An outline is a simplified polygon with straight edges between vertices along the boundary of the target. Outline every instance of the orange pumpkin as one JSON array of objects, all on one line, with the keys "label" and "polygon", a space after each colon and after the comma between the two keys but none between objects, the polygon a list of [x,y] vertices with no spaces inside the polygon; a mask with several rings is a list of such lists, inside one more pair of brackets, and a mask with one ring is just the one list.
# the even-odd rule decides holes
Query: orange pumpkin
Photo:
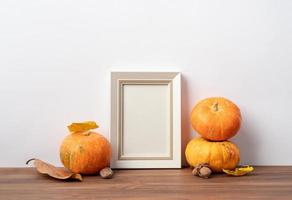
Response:
[{"label": "orange pumpkin", "polygon": [[231,101],[221,97],[215,97],[211,98],[208,98],[199,102],[193,109],[191,113],[191,122],[192,126],[203,138],[208,139],[214,141],[221,141],[226,140],[232,137],[237,133],[240,128],[241,120],[241,116],[240,109]]},{"label": "orange pumpkin", "polygon": [[188,144],[186,148],[185,153],[187,161],[190,165],[194,167],[199,164],[204,163],[208,163],[210,168],[214,172],[222,172],[222,169],[228,169],[232,170],[236,167],[240,160],[240,155],[239,150],[236,145],[229,141],[217,142],[213,142],[206,140],[202,138],[193,138]]},{"label": "orange pumpkin", "polygon": [[101,135],[92,131],[88,131],[84,132],[78,132],[72,133],[66,137],[61,145],[60,150],[60,158],[64,166],[70,170],[74,173],[89,174],[96,174],[102,169],[109,166],[110,162],[111,154],[111,146],[107,139]]}]

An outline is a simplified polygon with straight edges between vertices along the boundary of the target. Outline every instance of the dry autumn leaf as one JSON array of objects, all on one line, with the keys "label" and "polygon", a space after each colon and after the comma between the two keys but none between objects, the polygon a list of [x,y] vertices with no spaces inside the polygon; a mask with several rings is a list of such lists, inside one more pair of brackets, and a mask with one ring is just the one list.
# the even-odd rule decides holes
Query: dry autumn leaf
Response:
[{"label": "dry autumn leaf", "polygon": [[82,177],[80,174],[76,174],[71,172],[65,168],[58,168],[41,160],[32,158],[34,159],[31,159],[26,162],[26,164],[27,164],[32,161],[34,161],[34,165],[39,173],[48,175],[53,178],[62,180],[73,179],[77,180],[82,181]]},{"label": "dry autumn leaf", "polygon": [[67,126],[70,132],[81,132],[86,131],[100,127],[95,123],[97,122],[91,121],[85,121],[87,122],[73,123],[71,125]]},{"label": "dry autumn leaf", "polygon": [[229,175],[236,176],[242,176],[247,174],[253,171],[255,169],[251,166],[242,166],[244,167],[240,167],[233,169],[235,170],[229,170],[223,169],[223,173],[224,172]]}]

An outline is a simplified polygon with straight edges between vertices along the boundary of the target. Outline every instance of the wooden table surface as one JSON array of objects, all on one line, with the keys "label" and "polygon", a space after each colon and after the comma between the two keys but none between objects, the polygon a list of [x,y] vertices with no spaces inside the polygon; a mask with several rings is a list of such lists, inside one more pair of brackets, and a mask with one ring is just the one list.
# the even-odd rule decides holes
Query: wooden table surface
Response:
[{"label": "wooden table surface", "polygon": [[282,199],[292,200],[292,166],[281,167],[256,167],[254,172],[249,175],[241,177],[230,177],[223,174],[219,175],[215,175],[209,179],[202,179],[191,175],[191,169],[187,168],[183,169],[144,170],[115,170],[115,175],[113,179],[102,179],[98,176],[85,176],[83,182],[62,181],[53,179],[46,176],[38,174],[33,168],[0,168],[0,199],[7,200],[13,199],[17,200],[26,199],[31,200],[38,199],[68,199],[72,200],[107,199],[131,199],[135,200],[152,199],[208,199],[206,200],[215,199],[273,199],[277,200]]}]

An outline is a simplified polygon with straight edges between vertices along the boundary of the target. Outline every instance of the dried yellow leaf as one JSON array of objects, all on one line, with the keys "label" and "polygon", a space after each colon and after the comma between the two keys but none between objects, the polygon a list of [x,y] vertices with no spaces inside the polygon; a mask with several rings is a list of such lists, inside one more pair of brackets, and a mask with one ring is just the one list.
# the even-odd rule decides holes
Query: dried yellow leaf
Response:
[{"label": "dried yellow leaf", "polygon": [[84,121],[86,122],[74,123],[70,124],[72,125],[67,126],[70,132],[82,132],[97,128],[100,127],[95,123],[97,122],[91,121]]},{"label": "dried yellow leaf", "polygon": [[240,167],[233,169],[235,170],[231,170],[223,169],[223,173],[224,172],[229,175],[236,176],[242,176],[247,174],[253,171],[255,169],[251,166],[242,166],[244,167]]}]

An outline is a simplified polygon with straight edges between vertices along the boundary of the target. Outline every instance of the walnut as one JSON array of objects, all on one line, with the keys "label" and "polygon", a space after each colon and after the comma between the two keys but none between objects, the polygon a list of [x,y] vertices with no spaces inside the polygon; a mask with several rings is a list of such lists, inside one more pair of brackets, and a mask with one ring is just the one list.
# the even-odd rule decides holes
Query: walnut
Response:
[{"label": "walnut", "polygon": [[109,179],[113,177],[114,173],[111,168],[107,167],[105,168],[103,168],[99,173],[101,177],[105,179]]},{"label": "walnut", "polygon": [[202,178],[209,178],[212,172],[208,164],[209,163],[201,163],[203,164],[199,164],[196,166],[195,167],[192,172],[192,173],[194,176],[198,176]]}]

